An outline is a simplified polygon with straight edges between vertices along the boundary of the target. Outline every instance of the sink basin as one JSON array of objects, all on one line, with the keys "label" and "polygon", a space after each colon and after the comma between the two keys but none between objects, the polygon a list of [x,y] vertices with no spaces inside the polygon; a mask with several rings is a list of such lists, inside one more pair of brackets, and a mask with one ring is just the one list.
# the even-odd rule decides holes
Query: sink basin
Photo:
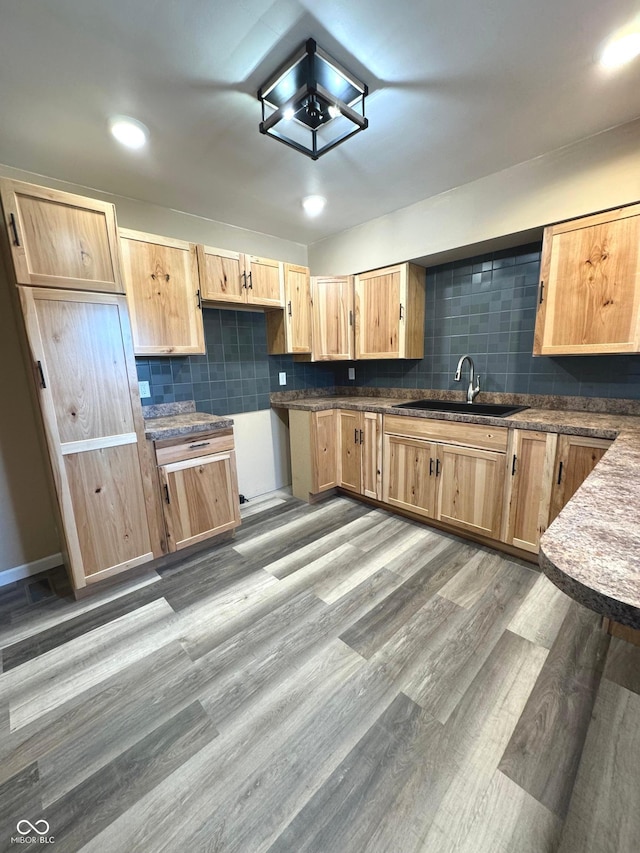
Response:
[{"label": "sink basin", "polygon": [[411,401],[394,406],[394,408],[407,408],[419,410],[458,413],[499,417],[504,417],[529,408],[525,406],[459,402],[455,401],[427,399],[423,400]]}]

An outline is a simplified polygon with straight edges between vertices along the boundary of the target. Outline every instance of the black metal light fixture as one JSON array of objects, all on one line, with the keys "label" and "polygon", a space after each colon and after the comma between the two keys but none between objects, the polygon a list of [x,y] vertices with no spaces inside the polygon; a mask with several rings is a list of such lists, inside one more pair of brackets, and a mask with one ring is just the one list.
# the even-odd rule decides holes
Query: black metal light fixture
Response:
[{"label": "black metal light fixture", "polygon": [[260,132],[273,137],[315,160],[350,137],[369,126],[365,114],[365,98],[368,93],[367,85],[356,78],[318,47],[314,39],[309,39],[259,90],[257,95],[262,105],[262,121],[259,126]]}]

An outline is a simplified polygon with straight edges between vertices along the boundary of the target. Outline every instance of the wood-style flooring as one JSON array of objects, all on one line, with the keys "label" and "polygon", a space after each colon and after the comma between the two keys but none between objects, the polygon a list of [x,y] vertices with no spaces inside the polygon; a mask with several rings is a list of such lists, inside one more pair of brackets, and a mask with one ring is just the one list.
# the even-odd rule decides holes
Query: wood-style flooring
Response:
[{"label": "wood-style flooring", "polygon": [[55,850],[94,853],[181,851],[236,853],[635,853],[640,849],[640,651],[603,633],[597,616],[569,600],[530,565],[341,496],[311,507],[279,492],[247,506],[237,537],[171,567],[74,602],[59,572],[0,589],[0,850],[16,850],[17,825],[49,826]]}]

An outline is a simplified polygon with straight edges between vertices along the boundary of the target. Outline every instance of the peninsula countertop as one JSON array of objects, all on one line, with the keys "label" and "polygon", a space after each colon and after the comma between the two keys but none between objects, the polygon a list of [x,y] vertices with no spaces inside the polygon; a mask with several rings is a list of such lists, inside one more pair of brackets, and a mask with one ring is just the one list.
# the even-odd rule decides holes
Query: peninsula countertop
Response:
[{"label": "peninsula countertop", "polygon": [[[399,397],[406,400],[429,396],[404,389],[395,396],[300,396],[284,399],[285,395],[274,395],[272,407],[320,411],[336,408],[460,422],[489,424],[506,427],[611,439],[613,444],[541,538],[539,560],[542,570],[564,592],[585,606],[613,620],[634,628],[640,628],[640,417],[636,414],[540,407],[540,397],[534,399],[537,405],[505,418],[397,408]],[[504,395],[491,395],[491,402],[507,402]]]}]

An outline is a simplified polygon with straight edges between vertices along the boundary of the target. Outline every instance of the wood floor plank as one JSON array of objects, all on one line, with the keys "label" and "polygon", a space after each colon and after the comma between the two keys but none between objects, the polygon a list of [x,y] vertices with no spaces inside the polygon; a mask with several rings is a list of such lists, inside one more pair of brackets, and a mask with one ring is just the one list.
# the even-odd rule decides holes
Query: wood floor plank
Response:
[{"label": "wood floor plank", "polygon": [[600,686],[563,833],[560,853],[636,853],[640,848],[640,781],[638,770],[640,763],[640,696],[604,678]]},{"label": "wood floor plank", "polygon": [[433,549],[422,555],[423,566],[409,577],[406,581],[341,635],[341,639],[365,657],[369,658],[385,644],[397,631],[401,630],[408,620],[430,600],[450,578],[460,571],[474,552],[474,547],[459,541],[450,542],[445,540],[447,545],[443,550]]},{"label": "wood floor plank", "polygon": [[425,755],[436,749],[442,734],[442,726],[403,694],[400,693],[270,847],[268,853],[318,853],[336,850],[369,850],[371,839],[395,800],[398,793]]},{"label": "wood floor plank", "polygon": [[496,771],[488,788],[477,804],[473,821],[462,845],[456,848],[457,853],[495,853],[499,851],[513,851],[519,853],[557,853],[563,822],[525,791],[500,772]]},{"label": "wood floor plank", "polygon": [[499,553],[483,549],[477,551],[461,570],[444,585],[439,594],[466,609],[472,608],[482,597],[494,580],[505,564],[505,558]]},{"label": "wood floor plank", "polygon": [[82,692],[95,684],[103,682],[127,665],[142,658],[162,645],[171,642],[175,637],[175,613],[164,599],[159,599],[23,664],[0,676],[0,689],[9,699],[12,731],[26,725],[56,706],[63,704],[68,697]]},{"label": "wood floor plank", "polygon": [[566,815],[595,697],[599,686],[610,638],[602,632],[598,615],[576,604],[572,603],[511,739],[500,762],[499,769],[563,820]]},{"label": "wood floor plank", "polygon": [[218,733],[200,704],[196,702],[190,705],[121,754],[111,763],[56,800],[45,811],[45,818],[55,830],[55,849],[72,853],[116,819],[135,802],[213,740]]},{"label": "wood floor plank", "polygon": [[530,592],[509,625],[509,630],[550,650],[557,637],[572,600],[541,574]]},{"label": "wood floor plank", "polygon": [[621,639],[612,637],[607,656],[603,677],[635,693],[640,694],[640,648]]},{"label": "wood floor plank", "polygon": [[[10,842],[12,837],[20,837],[17,827],[18,821],[27,820],[33,824],[42,819],[42,806],[39,788],[39,775],[37,762],[27,766],[0,785],[0,850],[20,849],[20,845],[29,848],[32,844],[14,845]],[[33,832],[34,837],[38,836]]]}]

